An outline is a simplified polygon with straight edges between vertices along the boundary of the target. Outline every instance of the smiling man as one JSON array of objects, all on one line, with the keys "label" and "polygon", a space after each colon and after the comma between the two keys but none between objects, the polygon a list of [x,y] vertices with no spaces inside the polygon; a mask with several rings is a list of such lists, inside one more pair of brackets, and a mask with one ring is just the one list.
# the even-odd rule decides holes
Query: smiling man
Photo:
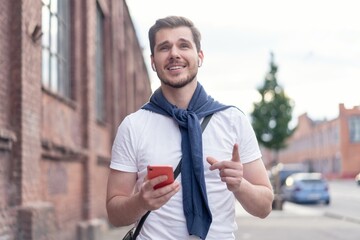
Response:
[{"label": "smiling man", "polygon": [[197,49],[192,39],[192,35],[191,30],[187,27],[179,27],[175,29],[171,28],[159,30],[156,35],[155,42],[159,42],[153,47],[156,54],[152,54],[151,59],[152,65],[163,85],[166,85],[171,88],[182,88],[194,81],[196,77],[198,68],[203,59],[203,53]]},{"label": "smiling man", "polygon": [[[140,218],[151,211],[136,238],[141,240],[150,239],[178,240],[191,239],[219,239],[226,240],[235,239],[234,232],[237,228],[235,217],[235,201],[239,202],[250,214],[263,218],[270,214],[273,197],[271,185],[265,168],[261,159],[261,155],[254,132],[244,113],[235,107],[223,105],[216,101],[207,94],[197,79],[198,68],[202,65],[204,56],[201,49],[200,34],[191,21],[183,17],[171,16],[156,21],[149,31],[152,67],[161,81],[161,85],[142,108],[126,117],[120,125],[113,145],[107,195],[107,209],[110,222],[116,226],[121,226],[139,223]],[[154,189],[155,185],[166,180],[167,176],[161,176],[151,179],[147,179],[147,165],[170,165],[175,169],[181,160],[181,172],[176,181],[161,188]],[[200,124],[209,115],[213,116],[202,135]]]}]

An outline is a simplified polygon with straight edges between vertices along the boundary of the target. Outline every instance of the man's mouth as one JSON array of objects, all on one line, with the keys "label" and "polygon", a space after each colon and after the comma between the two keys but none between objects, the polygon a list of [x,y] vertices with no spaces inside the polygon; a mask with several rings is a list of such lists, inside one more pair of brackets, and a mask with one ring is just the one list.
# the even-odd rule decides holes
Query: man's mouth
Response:
[{"label": "man's mouth", "polygon": [[166,68],[171,71],[182,69],[186,67],[183,65],[173,65]]}]

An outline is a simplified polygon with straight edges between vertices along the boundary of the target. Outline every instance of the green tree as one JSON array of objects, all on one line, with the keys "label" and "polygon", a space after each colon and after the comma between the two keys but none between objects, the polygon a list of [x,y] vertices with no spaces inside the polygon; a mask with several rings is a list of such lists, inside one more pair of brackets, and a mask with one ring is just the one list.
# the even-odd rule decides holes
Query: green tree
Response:
[{"label": "green tree", "polygon": [[278,84],[276,75],[278,70],[277,66],[274,62],[274,56],[271,52],[270,69],[268,74],[266,75],[264,83],[258,90],[261,96],[261,100],[254,104],[254,109],[251,115],[252,117],[252,124],[258,140],[261,145],[275,152],[275,159],[273,159],[275,165],[278,161],[278,151],[286,147],[286,139],[291,136],[295,129],[289,129],[289,124],[292,118],[293,104],[292,100],[286,95],[284,89]]},{"label": "green tree", "polygon": [[[279,150],[286,147],[286,139],[292,135],[294,131],[289,128],[289,124],[292,118],[293,102],[285,93],[284,89],[278,84],[276,75],[278,68],[274,61],[274,56],[271,52],[270,70],[267,74],[263,86],[257,89],[261,96],[261,100],[254,104],[254,109],[251,115],[252,117],[252,124],[257,138],[260,144],[266,148],[271,150],[275,153],[275,157],[272,160],[274,165],[277,165]],[[274,188],[275,196],[273,204],[273,209],[282,210],[282,201],[280,193],[280,177],[278,171],[271,180]]]}]

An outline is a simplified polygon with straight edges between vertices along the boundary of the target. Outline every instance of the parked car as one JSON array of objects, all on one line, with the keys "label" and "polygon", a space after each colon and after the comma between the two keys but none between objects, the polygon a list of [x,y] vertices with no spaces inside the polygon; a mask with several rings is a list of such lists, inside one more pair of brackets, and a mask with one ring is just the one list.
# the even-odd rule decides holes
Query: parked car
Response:
[{"label": "parked car", "polygon": [[287,177],[291,175],[296,173],[300,173],[306,171],[299,165],[289,164],[285,164],[279,163],[270,170],[272,171],[269,171],[269,175],[270,181],[274,189],[276,188],[277,180],[278,182],[280,187],[282,187],[285,183]]},{"label": "parked car", "polygon": [[302,172],[305,170],[303,165],[295,164],[284,164],[280,163],[270,168],[272,169],[268,172],[270,181],[272,185],[274,192],[274,199],[272,205],[272,209],[275,210],[282,210],[284,201],[282,198],[281,189],[281,187],[285,184],[286,178],[292,174]]},{"label": "parked car", "polygon": [[356,184],[357,183],[360,187],[360,173],[358,173],[355,177]]},{"label": "parked car", "polygon": [[289,201],[297,203],[318,203],[322,202],[326,204],[326,205],[330,204],[330,200],[329,187],[328,182],[323,177],[321,173],[295,173],[286,178],[285,184],[282,186],[281,190],[282,196],[284,201]]}]

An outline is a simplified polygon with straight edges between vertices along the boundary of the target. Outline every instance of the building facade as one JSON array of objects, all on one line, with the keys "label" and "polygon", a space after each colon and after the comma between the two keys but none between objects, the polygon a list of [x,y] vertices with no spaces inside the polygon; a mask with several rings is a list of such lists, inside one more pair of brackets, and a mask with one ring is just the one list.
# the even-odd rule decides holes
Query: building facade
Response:
[{"label": "building facade", "polygon": [[0,2],[0,211],[0,239],[102,239],[97,229],[106,223],[107,216],[105,207],[106,187],[112,143],[118,126],[125,116],[134,111],[147,101],[151,94],[150,81],[139,43],[125,0],[6,0]]},{"label": "building facade", "polygon": [[310,171],[315,171],[320,172],[329,177],[342,178],[354,177],[360,170],[360,105],[349,109],[345,108],[344,104],[339,104],[339,116],[333,120],[327,121],[314,121],[305,114],[299,116],[297,129],[294,134],[287,142],[288,147],[279,153],[279,162],[286,164],[301,164]]}]

